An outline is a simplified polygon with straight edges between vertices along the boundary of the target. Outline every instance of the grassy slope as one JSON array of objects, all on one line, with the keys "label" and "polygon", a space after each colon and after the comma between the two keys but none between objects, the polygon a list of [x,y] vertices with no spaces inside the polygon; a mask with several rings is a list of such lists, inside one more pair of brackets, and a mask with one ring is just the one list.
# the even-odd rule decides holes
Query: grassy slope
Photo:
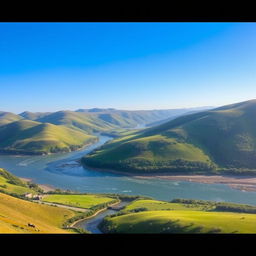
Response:
[{"label": "grassy slope", "polygon": [[67,151],[79,148],[83,145],[96,139],[91,135],[87,135],[96,132],[105,132],[117,136],[127,128],[135,127],[137,125],[151,122],[166,118],[175,114],[182,113],[189,111],[184,109],[180,110],[161,110],[139,111],[131,111],[104,109],[100,110],[89,110],[85,112],[67,111],[60,111],[52,113],[42,112],[24,112],[19,115],[6,112],[0,112],[0,151],[7,153],[41,153]]},{"label": "grassy slope", "polygon": [[12,184],[9,183],[8,180],[1,176],[0,177],[0,191],[7,193],[12,193],[22,195],[26,193],[36,193],[35,191],[29,188],[24,186],[20,186]]},{"label": "grassy slope", "polygon": [[90,208],[99,204],[107,203],[113,201],[113,198],[108,197],[104,196],[96,195],[64,195],[52,194],[54,195],[50,195],[44,196],[43,201],[62,204],[72,206],[83,208]]},{"label": "grassy slope", "polygon": [[[84,130],[88,132],[97,131],[107,131],[120,128],[129,128],[137,126],[139,124],[143,124],[161,120],[167,118],[171,116],[182,114],[188,111],[187,109],[169,110],[159,110],[137,111],[118,110],[100,109],[92,110],[65,111],[61,111],[49,114],[35,119],[33,113],[26,114],[26,117],[42,122],[47,122],[59,125],[59,124],[66,125],[73,128]],[[39,116],[40,113],[34,113]]]},{"label": "grassy slope", "polygon": [[190,210],[194,211],[198,210],[199,211],[208,209],[213,209],[213,207],[212,206],[196,204],[192,204],[174,203],[164,201],[154,200],[137,200],[125,207],[125,211],[133,211],[139,208],[143,208],[148,211],[163,210]]},{"label": "grassy slope", "polygon": [[70,111],[59,111],[38,119],[36,120],[44,123],[46,122],[51,123],[57,125],[64,125],[70,128],[89,132],[106,131],[117,127],[113,125],[102,120],[99,120],[92,115],[86,113],[82,113]]},{"label": "grassy slope", "polygon": [[[241,213],[233,212],[221,212],[215,211],[215,205],[205,203],[203,204],[192,204],[174,203],[152,200],[137,200],[129,205],[123,210],[123,214],[119,216],[106,217],[102,227],[106,232],[129,233],[161,233],[165,232],[172,233],[206,233],[210,232],[219,233],[256,233],[256,214]],[[133,212],[137,209],[141,211]]]},{"label": "grassy slope", "polygon": [[67,151],[73,147],[80,147],[85,144],[96,139],[96,137],[62,126],[57,126],[52,124],[46,123],[40,123],[35,121],[25,120],[14,122],[0,127],[0,149],[22,152],[48,152],[63,151]]},{"label": "grassy slope", "polygon": [[[152,170],[155,171],[168,170],[166,171],[189,170],[193,171],[198,170],[206,172],[212,169],[216,166],[227,168],[256,168],[256,117],[256,100],[234,104],[211,110],[176,118],[176,119],[159,126],[151,128],[145,130],[111,142],[100,149],[95,151],[83,160],[87,164],[96,167],[114,168],[119,170],[134,171]],[[114,157],[117,153],[117,158]]]},{"label": "grassy slope", "polygon": [[198,162],[207,164],[211,164],[210,158],[200,149],[188,143],[182,143],[172,138],[168,138],[160,135],[156,135],[145,138],[137,138],[127,142],[121,143],[112,148],[111,143],[93,152],[85,158],[85,162],[92,166],[106,168],[112,168],[125,171],[135,170],[136,171],[151,171],[160,170],[164,171],[169,169],[173,160],[180,159],[193,162]]},{"label": "grassy slope", "polygon": [[[76,215],[73,211],[62,208],[54,207],[30,202],[23,200],[7,195],[0,193],[0,233],[68,233],[68,231],[61,228],[63,223],[68,219]],[[37,228],[27,227],[28,223],[34,224]]]},{"label": "grassy slope", "polygon": [[16,121],[21,120],[22,118],[21,116],[8,112],[6,112],[0,111],[0,126]]},{"label": "grassy slope", "polygon": [[34,112],[24,111],[26,112],[22,112],[22,113],[18,115],[20,116],[24,118],[24,119],[31,120],[33,121],[48,115],[52,113],[50,112]]},{"label": "grassy slope", "polygon": [[29,186],[24,182],[17,177],[13,175],[4,169],[0,168],[0,191],[6,193],[13,194],[22,195],[26,193],[30,193],[34,194],[38,193],[34,190],[29,188]]},{"label": "grassy slope", "polygon": [[256,215],[249,214],[233,213],[226,212],[224,213],[217,212],[183,211],[149,211],[145,212],[132,213],[116,217],[110,220],[109,226],[116,226],[115,230],[119,233],[160,233],[164,232],[177,233],[206,233],[210,232],[231,233],[256,233]]}]

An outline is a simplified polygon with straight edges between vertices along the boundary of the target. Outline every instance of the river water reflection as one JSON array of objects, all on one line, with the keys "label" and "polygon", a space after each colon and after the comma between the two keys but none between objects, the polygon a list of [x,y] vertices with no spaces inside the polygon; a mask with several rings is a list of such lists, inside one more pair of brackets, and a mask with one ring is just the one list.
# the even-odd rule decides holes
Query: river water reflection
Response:
[{"label": "river water reflection", "polygon": [[174,198],[186,198],[210,200],[236,202],[256,205],[256,192],[248,192],[232,189],[224,184],[205,184],[182,181],[174,181],[159,179],[141,179],[105,172],[96,171],[79,166],[75,160],[80,158],[95,148],[103,144],[111,138],[107,136],[99,136],[99,142],[83,150],[64,154],[57,154],[42,156],[12,156],[0,155],[0,167],[5,168],[19,177],[30,178],[37,183],[51,185],[58,188],[76,190],[76,191],[94,193],[118,193],[132,195],[141,195],[150,196],[162,200],[170,200]]}]

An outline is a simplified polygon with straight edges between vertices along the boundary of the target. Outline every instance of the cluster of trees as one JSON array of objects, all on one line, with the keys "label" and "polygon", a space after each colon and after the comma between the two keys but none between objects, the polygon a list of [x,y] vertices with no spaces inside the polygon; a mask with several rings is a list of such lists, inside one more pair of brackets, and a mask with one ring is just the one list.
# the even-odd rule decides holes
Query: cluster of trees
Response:
[{"label": "cluster of trees", "polygon": [[63,190],[58,188],[52,191],[48,191],[47,194],[60,194],[64,195],[75,194],[86,194],[84,193],[79,192],[75,191],[72,191],[68,189],[67,190]]},{"label": "cluster of trees", "polygon": [[92,167],[98,168],[117,169],[126,172],[134,172],[132,173],[141,172],[172,172],[195,173],[193,174],[206,172],[209,173],[216,173],[217,171],[216,165],[210,162],[209,163],[196,161],[188,161],[181,159],[173,160],[157,161],[141,158],[128,159],[124,160],[120,160],[115,163],[109,163],[105,162],[103,163],[96,159],[90,158],[86,158],[81,161]]},{"label": "cluster of trees", "polygon": [[9,183],[15,185],[26,187],[26,184],[21,180],[7,171],[1,168],[0,169],[0,176],[4,177],[8,182]]},{"label": "cluster of trees", "polygon": [[247,205],[243,204],[239,204],[226,202],[218,202],[203,200],[185,199],[181,199],[177,198],[179,199],[174,199],[170,202],[173,203],[179,203],[191,205],[200,205],[211,206],[213,211],[223,211],[232,212],[251,213],[256,213],[256,206]]},{"label": "cluster of trees", "polygon": [[27,182],[28,187],[33,190],[39,193],[44,193],[44,190],[39,187],[38,184],[30,182]]},{"label": "cluster of trees", "polygon": [[[112,216],[115,217],[112,215],[108,217],[106,217],[99,223],[98,228],[104,233],[114,233],[116,232],[116,228],[118,228],[110,221],[110,217]],[[119,215],[125,214],[121,212],[121,214]]]},{"label": "cluster of trees", "polygon": [[3,154],[7,154],[18,155],[22,154],[23,155],[40,155],[45,154],[48,152],[38,151],[31,151],[20,149],[0,149],[0,153]]},{"label": "cluster of trees", "polygon": [[214,205],[218,202],[209,201],[205,200],[187,199],[177,198],[172,200],[169,202],[174,203],[190,204],[193,204],[208,205]]},{"label": "cluster of trees", "polygon": [[69,228],[69,225],[76,221],[92,216],[93,214],[99,210],[106,208],[110,205],[118,201],[117,199],[113,199],[112,201],[105,203],[99,204],[90,208],[90,210],[86,212],[80,213],[73,217],[67,220],[66,221],[63,225],[64,228]]},{"label": "cluster of trees", "polygon": [[138,195],[134,195],[118,194],[105,194],[105,195],[113,197],[118,198],[123,201],[132,201],[140,199],[146,199],[144,200],[150,199],[154,199],[151,197]]},{"label": "cluster of trees", "polygon": [[215,211],[223,211],[234,212],[247,213],[251,213],[255,214],[256,212],[256,208],[255,206],[238,204],[228,203],[224,203],[220,202],[222,203],[217,203],[216,206]]},{"label": "cluster of trees", "polygon": [[230,175],[228,174],[233,175],[255,175],[256,173],[256,169],[240,168],[219,168],[218,171],[223,174]]},{"label": "cluster of trees", "polygon": [[136,208],[129,211],[132,212],[136,212],[134,213],[139,212],[145,211],[149,210],[145,207],[138,207],[140,208]]}]

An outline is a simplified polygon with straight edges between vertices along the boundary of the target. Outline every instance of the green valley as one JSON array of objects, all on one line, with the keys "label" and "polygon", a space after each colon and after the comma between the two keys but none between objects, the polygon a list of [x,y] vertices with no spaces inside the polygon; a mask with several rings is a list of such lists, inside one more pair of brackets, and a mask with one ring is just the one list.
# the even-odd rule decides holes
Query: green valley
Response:
[{"label": "green valley", "polygon": [[8,112],[0,112],[0,153],[13,154],[43,154],[61,152],[67,152],[79,149],[86,145],[90,144],[98,140],[94,133],[104,133],[111,136],[120,136],[129,129],[137,126],[164,119],[168,117],[180,115],[189,111],[189,109],[165,110],[131,111],[110,109],[82,109],[75,111],[69,111],[69,110],[53,112],[32,112],[26,111],[18,115]]}]

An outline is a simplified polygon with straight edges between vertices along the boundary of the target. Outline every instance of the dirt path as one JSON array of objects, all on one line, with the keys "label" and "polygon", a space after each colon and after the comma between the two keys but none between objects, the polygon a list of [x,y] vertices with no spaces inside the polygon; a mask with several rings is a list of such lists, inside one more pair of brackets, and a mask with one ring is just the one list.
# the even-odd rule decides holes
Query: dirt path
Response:
[{"label": "dirt path", "polygon": [[73,207],[71,206],[59,204],[53,203],[42,201],[35,200],[33,201],[41,204],[45,204],[53,206],[55,206],[68,209],[81,212],[87,212],[90,210],[83,208]]}]

